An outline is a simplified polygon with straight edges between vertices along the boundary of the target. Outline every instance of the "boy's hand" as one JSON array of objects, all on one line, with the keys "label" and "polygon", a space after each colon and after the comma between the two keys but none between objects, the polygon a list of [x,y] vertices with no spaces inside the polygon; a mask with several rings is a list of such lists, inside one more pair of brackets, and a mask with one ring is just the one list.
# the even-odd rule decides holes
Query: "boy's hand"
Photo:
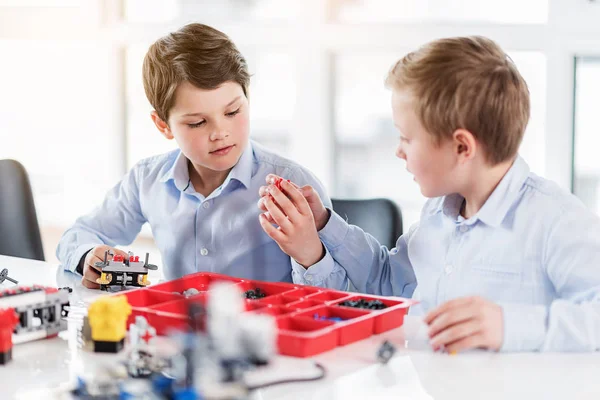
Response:
[{"label": "boy's hand", "polygon": [[428,313],[423,320],[429,325],[429,331],[430,343],[435,351],[443,347],[448,353],[453,353],[474,348],[483,348],[498,351],[503,343],[503,332],[504,324],[502,307],[481,297],[464,297],[449,301]]},{"label": "boy's hand", "polygon": [[[128,258],[128,254],[121,250],[105,245],[98,245],[88,252],[85,258],[83,269],[82,286],[92,289],[99,289],[100,285],[96,281],[100,276],[101,270],[95,267],[95,262],[103,262],[105,251],[109,250],[115,254],[122,255],[124,258]],[[112,256],[109,253],[108,260],[112,260]]]},{"label": "boy's hand", "polygon": [[[301,187],[292,182],[288,182],[295,188],[299,190],[305,198],[309,206],[314,218],[317,231],[320,231],[327,223],[329,219],[329,213],[323,204],[317,191],[312,186],[308,185]],[[267,211],[264,205],[263,199],[267,194],[266,190],[269,186],[261,186],[259,189],[259,194],[261,197],[258,204],[260,209]],[[284,181],[283,178],[273,174],[269,174],[266,178],[267,185],[274,185],[279,180]]]},{"label": "boy's hand", "polygon": [[[261,200],[263,208],[268,213],[260,214],[259,220],[263,229],[279,246],[284,252],[306,268],[321,260],[325,254],[325,250],[319,238],[315,224],[314,217],[307,201],[299,189],[289,182],[282,180],[280,184],[281,190],[274,185],[266,187],[264,196]],[[272,224],[278,225],[278,227],[273,226]]]}]

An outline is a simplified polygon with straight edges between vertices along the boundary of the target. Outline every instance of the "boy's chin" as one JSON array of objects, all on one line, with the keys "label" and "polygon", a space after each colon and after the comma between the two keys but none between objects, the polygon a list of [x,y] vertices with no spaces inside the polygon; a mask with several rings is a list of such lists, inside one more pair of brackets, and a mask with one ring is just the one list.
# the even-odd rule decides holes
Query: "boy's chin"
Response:
[{"label": "boy's chin", "polygon": [[442,197],[446,194],[441,191],[430,188],[425,187],[421,185],[419,185],[421,194],[425,197],[430,198]]},{"label": "boy's chin", "polygon": [[225,160],[215,163],[208,163],[206,166],[210,169],[214,171],[218,171],[219,172],[231,170],[237,163],[237,158],[236,160],[225,162]]},{"label": "boy's chin", "polygon": [[232,169],[238,162],[240,158],[240,154],[230,154],[226,157],[223,157],[219,159],[215,160],[208,160],[207,167],[215,171],[226,171]]}]

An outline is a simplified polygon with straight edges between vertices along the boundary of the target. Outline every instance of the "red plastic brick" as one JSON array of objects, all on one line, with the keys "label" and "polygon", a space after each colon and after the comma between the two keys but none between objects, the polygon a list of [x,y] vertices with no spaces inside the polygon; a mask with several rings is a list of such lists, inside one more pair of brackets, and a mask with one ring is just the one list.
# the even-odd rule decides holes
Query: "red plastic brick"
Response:
[{"label": "red plastic brick", "polygon": [[[282,191],[282,189],[281,185],[284,179],[280,177],[278,178],[277,178],[274,185],[281,191]],[[287,181],[289,183],[291,182],[288,178]]]},{"label": "red plastic brick", "polygon": [[0,309],[0,353],[8,353],[13,348],[12,337],[13,331],[18,323],[19,322],[19,318],[17,314],[14,310],[14,308],[7,308],[5,309]]}]

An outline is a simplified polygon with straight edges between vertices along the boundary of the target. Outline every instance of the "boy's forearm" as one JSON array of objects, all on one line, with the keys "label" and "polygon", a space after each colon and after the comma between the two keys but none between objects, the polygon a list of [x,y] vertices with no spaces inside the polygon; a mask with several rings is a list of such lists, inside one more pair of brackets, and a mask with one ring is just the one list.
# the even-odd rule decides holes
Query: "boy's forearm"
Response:
[{"label": "boy's forearm", "polygon": [[95,246],[99,244],[104,244],[98,236],[86,231],[80,230],[75,227],[72,227],[64,233],[57,247],[56,255],[65,270],[81,273],[78,269],[87,252]]},{"label": "boy's forearm", "polygon": [[503,311],[503,324],[504,328],[503,337],[503,343],[500,351],[507,352],[540,351],[546,338],[547,324],[547,316],[548,312],[547,307],[540,305],[533,305],[513,303],[499,303]]},{"label": "boy's forearm", "polygon": [[319,233],[321,239],[335,261],[345,270],[349,280],[358,291],[373,294],[411,297],[416,281],[406,250],[405,241],[401,238],[398,242],[401,246],[391,252],[385,247],[380,245],[376,239],[359,228],[349,224],[335,212],[331,212],[329,220],[326,225]]},{"label": "boy's forearm", "polygon": [[76,272],[82,258],[89,250],[98,245],[105,245],[114,246],[118,244],[127,244],[132,242],[139,232],[145,220],[140,208],[138,189],[136,178],[136,168],[134,167],[123,179],[123,180],[108,192],[101,206],[90,213],[77,219],[74,225],[63,234],[56,251],[57,257],[65,269]]}]

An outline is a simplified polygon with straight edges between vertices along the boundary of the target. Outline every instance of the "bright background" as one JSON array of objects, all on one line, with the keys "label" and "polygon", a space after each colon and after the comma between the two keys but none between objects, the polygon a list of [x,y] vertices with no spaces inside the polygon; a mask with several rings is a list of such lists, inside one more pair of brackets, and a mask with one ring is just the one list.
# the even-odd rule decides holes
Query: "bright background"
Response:
[{"label": "bright background", "polygon": [[[581,0],[207,0],[0,0],[0,158],[14,158],[23,163],[30,173],[48,261],[55,261],[54,250],[62,232],[79,216],[99,204],[105,193],[138,159],[172,149],[173,143],[163,139],[152,125],[141,81],[141,62],[149,43],[191,21],[210,24],[230,35],[248,59],[252,75],[251,94],[252,135],[254,139],[309,167],[324,182],[332,197],[366,198],[383,196],[396,200],[403,212],[405,229],[417,220],[424,198],[394,153],[397,135],[391,122],[389,93],[382,83],[392,62],[431,39],[449,36],[477,34],[495,39],[512,57],[529,85],[532,101],[532,117],[520,152],[535,172],[574,192],[591,208],[600,212],[600,142],[600,2]],[[134,251],[155,251],[150,231],[146,228],[132,247]]]}]

